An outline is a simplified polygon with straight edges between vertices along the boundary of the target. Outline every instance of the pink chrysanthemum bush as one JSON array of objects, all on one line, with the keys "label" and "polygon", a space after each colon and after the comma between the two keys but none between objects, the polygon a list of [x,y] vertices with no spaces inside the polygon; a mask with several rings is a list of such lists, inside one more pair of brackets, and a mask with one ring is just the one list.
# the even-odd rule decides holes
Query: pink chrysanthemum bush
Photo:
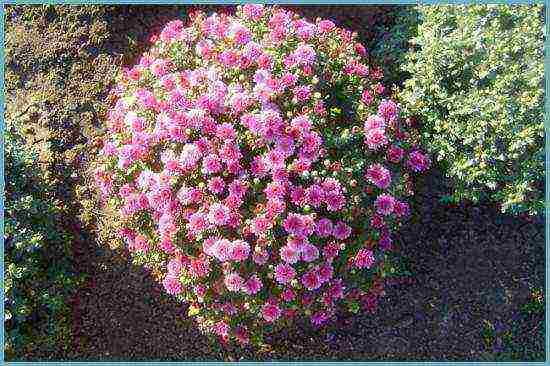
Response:
[{"label": "pink chrysanthemum bush", "polygon": [[376,303],[384,253],[392,248],[392,233],[410,211],[405,197],[412,195],[412,174],[428,169],[429,158],[416,148],[415,134],[407,130],[407,122],[380,83],[381,73],[366,65],[366,51],[351,32],[336,27],[330,20],[320,20],[313,24],[281,8],[249,5],[239,6],[234,15],[196,13],[187,26],[178,19],[167,24],[138,65],[121,73],[108,119],[108,130],[94,175],[106,205],[115,210],[121,229],[119,234],[135,257],[161,267],[164,289],[188,305],[200,328],[226,341],[261,342],[263,331],[288,326],[294,317],[307,317],[316,327],[330,322],[340,304],[351,308]]}]

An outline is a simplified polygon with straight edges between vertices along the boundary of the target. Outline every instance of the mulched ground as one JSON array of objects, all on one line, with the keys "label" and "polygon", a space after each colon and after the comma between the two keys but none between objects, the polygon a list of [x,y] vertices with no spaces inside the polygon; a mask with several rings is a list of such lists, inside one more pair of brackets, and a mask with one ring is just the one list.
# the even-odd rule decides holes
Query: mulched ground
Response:
[{"label": "mulched ground", "polygon": [[[219,348],[209,343],[183,315],[183,307],[163,294],[146,270],[132,265],[124,253],[97,246],[92,230],[73,219],[68,220],[79,239],[74,244],[77,269],[89,274],[89,282],[72,301],[74,309],[74,344],[71,351],[53,353],[35,348],[24,360],[81,360],[92,361],[133,360],[262,360],[496,360],[502,352],[502,334],[518,324],[520,331],[514,338],[539,354],[544,354],[544,338],[536,336],[541,314],[524,320],[519,313],[519,306],[529,300],[531,286],[544,287],[544,224],[541,219],[530,221],[503,215],[489,204],[448,207],[437,200],[450,189],[435,168],[420,186],[410,225],[401,230],[397,245],[414,276],[408,282],[386,287],[386,295],[375,314],[362,314],[342,320],[337,330],[316,331],[303,324],[295,331],[276,335],[267,340],[271,347],[260,351]],[[74,190],[80,177],[70,178],[67,172],[75,161],[84,161],[87,144],[99,130],[106,86],[105,75],[112,75],[118,64],[128,63],[143,50],[141,45],[150,35],[142,31],[178,15],[178,7],[125,7],[100,9],[98,13],[81,11],[68,22],[66,13],[51,10],[44,12],[9,6],[7,20],[7,108],[12,115],[22,111],[31,103],[37,104],[27,117],[36,130],[34,139],[40,141],[42,128],[46,137],[55,142],[57,155],[48,157],[52,170],[59,171],[60,183],[59,196],[78,213],[80,209]],[[362,31],[361,36],[368,41],[374,25],[389,22],[387,7],[350,7],[304,7],[299,11],[311,18],[336,14],[337,21]],[[494,325],[496,336],[491,345],[485,342],[482,335],[485,324]],[[47,96],[46,101],[37,97],[37,89]],[[75,41],[84,40],[77,51]],[[532,356],[526,353],[520,357],[525,360]],[[50,32],[41,31],[47,25]]]}]

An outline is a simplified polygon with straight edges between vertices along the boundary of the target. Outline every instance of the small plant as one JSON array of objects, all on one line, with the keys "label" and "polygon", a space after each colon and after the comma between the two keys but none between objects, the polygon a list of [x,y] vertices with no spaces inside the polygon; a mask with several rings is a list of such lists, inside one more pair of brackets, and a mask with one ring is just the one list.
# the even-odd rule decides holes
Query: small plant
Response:
[{"label": "small plant", "polygon": [[5,350],[8,358],[16,357],[24,353],[28,346],[42,343],[49,347],[59,347],[68,346],[70,331],[70,308],[65,300],[72,294],[78,280],[72,271],[70,260],[72,236],[60,227],[62,213],[53,197],[51,185],[40,177],[35,154],[31,148],[25,145],[12,123],[8,121],[5,136],[5,168],[6,174],[4,236],[5,273],[4,288],[5,299],[4,308],[6,337]]},{"label": "small plant", "polygon": [[235,15],[194,13],[188,26],[178,19],[167,24],[137,65],[121,73],[113,97],[103,149],[93,170],[96,182],[102,194],[104,212],[138,263],[158,269],[167,292],[188,304],[188,314],[196,318],[201,329],[226,341],[261,344],[263,334],[289,325],[297,317],[308,317],[316,327],[328,323],[340,305],[356,313],[362,305],[373,311],[385,275],[384,254],[392,248],[391,233],[409,213],[406,197],[413,194],[413,175],[427,169],[431,161],[418,149],[416,132],[409,129],[398,105],[386,96],[380,73],[367,66],[365,48],[354,40],[355,35],[324,19],[311,23],[284,9],[247,4],[239,7]]},{"label": "small plant", "polygon": [[545,307],[544,295],[543,290],[539,288],[535,288],[532,292],[530,301],[522,305],[521,309],[523,313],[530,314],[540,314],[544,313]]},{"label": "small plant", "polygon": [[543,81],[544,77],[543,60],[543,6],[500,5],[448,6],[419,6],[421,23],[412,44],[417,50],[410,53],[408,61],[403,70],[411,75],[401,95],[402,104],[423,123],[423,141],[425,148],[432,152],[455,184],[454,196],[456,200],[490,198],[499,203],[504,212],[540,214],[544,206],[543,191],[544,170]]}]

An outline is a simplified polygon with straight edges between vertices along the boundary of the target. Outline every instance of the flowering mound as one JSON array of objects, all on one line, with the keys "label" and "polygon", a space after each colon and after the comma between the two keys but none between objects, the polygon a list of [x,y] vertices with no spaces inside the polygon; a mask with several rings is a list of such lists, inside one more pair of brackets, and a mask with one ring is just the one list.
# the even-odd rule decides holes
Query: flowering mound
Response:
[{"label": "flowering mound", "polygon": [[114,93],[117,101],[109,114],[107,136],[94,177],[108,205],[117,209],[122,235],[132,253],[146,262],[162,264],[165,290],[189,304],[189,314],[196,317],[202,330],[218,335],[222,340],[261,341],[261,331],[286,324],[294,317],[308,316],[316,326],[329,322],[340,303],[356,308],[358,299],[371,298],[384,253],[392,247],[391,232],[409,211],[404,197],[412,193],[411,172],[425,171],[430,161],[417,149],[394,101],[383,98],[382,74],[364,64],[366,49],[354,41],[355,35],[325,20],[312,24],[283,9],[244,4],[233,16],[196,14],[187,28],[179,19],[166,25],[151,49],[135,67],[122,73]]}]

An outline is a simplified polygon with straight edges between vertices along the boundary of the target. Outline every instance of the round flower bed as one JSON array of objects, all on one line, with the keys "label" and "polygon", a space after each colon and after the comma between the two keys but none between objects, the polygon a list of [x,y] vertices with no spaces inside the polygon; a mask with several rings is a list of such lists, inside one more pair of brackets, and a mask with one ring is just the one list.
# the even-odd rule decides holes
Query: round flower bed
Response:
[{"label": "round flower bed", "polygon": [[136,259],[162,269],[165,290],[189,305],[188,315],[195,316],[201,328],[225,341],[260,342],[263,331],[287,325],[293,318],[307,316],[315,326],[328,323],[340,304],[356,311],[361,302],[371,307],[376,300],[384,253],[392,248],[391,233],[410,211],[405,197],[412,194],[412,173],[426,170],[430,161],[416,146],[416,139],[395,102],[385,96],[381,73],[365,64],[366,49],[354,40],[356,35],[324,19],[312,24],[281,8],[250,5],[239,6],[235,15],[194,13],[188,26],[178,19],[167,24],[137,65],[121,73],[108,119],[108,130],[94,175],[106,205],[115,211],[121,236]]}]

